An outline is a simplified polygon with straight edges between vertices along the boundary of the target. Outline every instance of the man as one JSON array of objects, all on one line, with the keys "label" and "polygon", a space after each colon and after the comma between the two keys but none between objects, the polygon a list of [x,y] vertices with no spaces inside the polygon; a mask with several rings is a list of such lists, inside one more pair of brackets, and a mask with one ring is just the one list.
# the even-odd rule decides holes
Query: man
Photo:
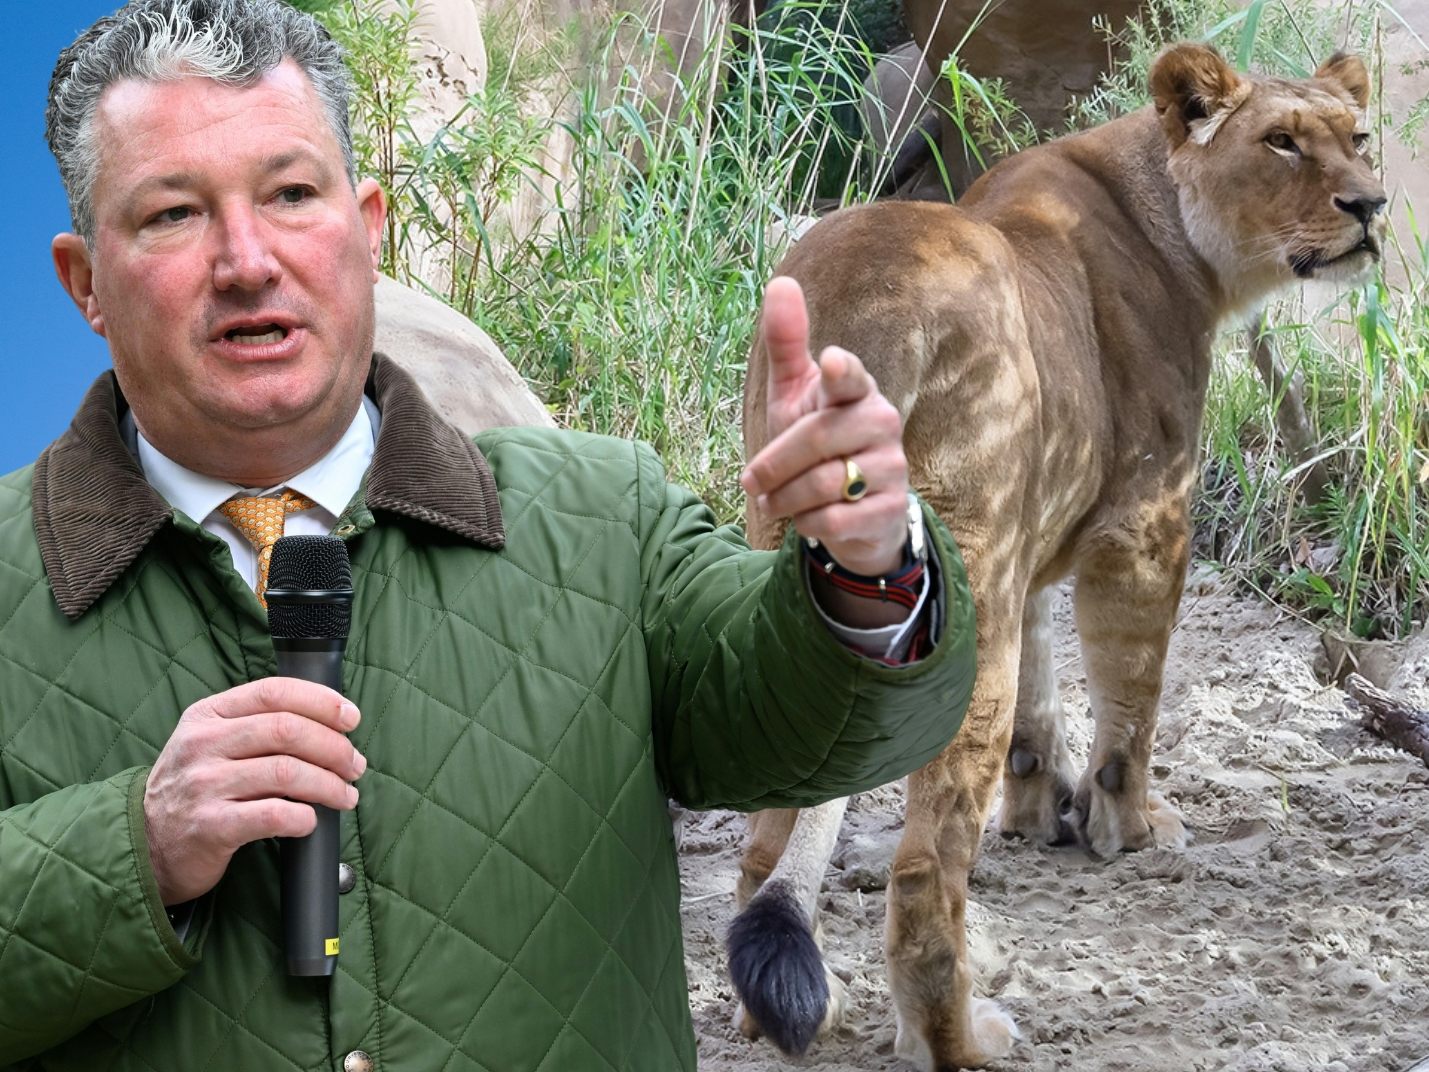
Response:
[{"label": "man", "polygon": [[[693,1069],[667,794],[692,807],[801,805],[883,783],[932,758],[955,731],[971,685],[973,628],[957,551],[933,517],[925,519],[934,556],[910,565],[900,422],[852,354],[809,356],[802,296],[789,281],[770,284],[763,324],[780,357],[771,382],[779,434],[746,471],[745,487],[819,541],[756,554],[664,476],[649,449],[605,438],[534,430],[495,431],[469,443],[437,418],[396,362],[372,355],[374,282],[386,202],[375,182],[354,182],[342,60],[317,23],[274,0],[141,0],[98,22],[61,55],[52,85],[47,128],[70,198],[76,231],[53,242],[58,277],[114,358],[63,437],[0,488],[0,1066],[30,1069]],[[357,593],[343,692],[277,677],[262,599],[273,530],[335,533],[349,544]],[[275,838],[309,833],[316,803],[343,810],[340,956],[332,978],[292,978],[284,972]],[[880,577],[906,601],[858,596],[857,576]]]}]

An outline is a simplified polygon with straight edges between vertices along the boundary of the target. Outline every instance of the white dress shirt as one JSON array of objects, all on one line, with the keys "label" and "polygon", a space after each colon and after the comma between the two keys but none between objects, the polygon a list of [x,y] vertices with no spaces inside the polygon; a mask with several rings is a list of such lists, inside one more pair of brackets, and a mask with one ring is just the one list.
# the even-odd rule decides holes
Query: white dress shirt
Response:
[{"label": "white dress shirt", "polygon": [[234,495],[274,495],[285,486],[315,501],[315,507],[285,516],[284,535],[322,535],[330,533],[337,518],[351,502],[372,459],[375,445],[372,418],[363,404],[339,442],[310,467],[269,488],[245,488],[191,471],[169,458],[151,444],[136,427],[138,458],[146,479],[169,504],[219,537],[229,546],[235,568],[251,588],[257,584],[256,552],[248,541],[217,508]]}]

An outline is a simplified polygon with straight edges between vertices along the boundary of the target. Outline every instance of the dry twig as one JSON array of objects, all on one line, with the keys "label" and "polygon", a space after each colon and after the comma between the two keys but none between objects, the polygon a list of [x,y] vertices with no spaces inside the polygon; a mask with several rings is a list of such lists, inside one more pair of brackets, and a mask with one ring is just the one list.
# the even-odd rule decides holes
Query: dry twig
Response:
[{"label": "dry twig", "polygon": [[1351,674],[1344,683],[1350,708],[1361,713],[1361,724],[1372,732],[1397,747],[1417,757],[1429,767],[1429,712],[1420,709],[1379,689],[1358,674]]}]

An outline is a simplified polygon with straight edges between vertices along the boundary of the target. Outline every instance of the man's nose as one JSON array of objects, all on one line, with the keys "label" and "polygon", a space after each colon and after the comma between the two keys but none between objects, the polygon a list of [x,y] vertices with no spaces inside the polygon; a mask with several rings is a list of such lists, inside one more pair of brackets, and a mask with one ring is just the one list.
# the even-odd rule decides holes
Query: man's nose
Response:
[{"label": "man's nose", "polygon": [[263,220],[253,211],[237,210],[224,213],[219,222],[219,245],[214,264],[213,279],[216,289],[258,290],[276,281],[281,271]]}]

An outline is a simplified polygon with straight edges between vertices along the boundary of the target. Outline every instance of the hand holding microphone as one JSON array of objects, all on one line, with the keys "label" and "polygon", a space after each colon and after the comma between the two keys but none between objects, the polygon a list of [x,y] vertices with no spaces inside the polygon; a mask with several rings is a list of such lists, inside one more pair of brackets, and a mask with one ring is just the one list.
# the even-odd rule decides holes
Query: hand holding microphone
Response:
[{"label": "hand holding microphone", "polygon": [[[359,796],[351,783],[366,769],[366,761],[344,735],[358,725],[360,713],[339,691],[313,681],[281,676],[243,684],[196,702],[184,711],[148,776],[144,799],[145,824],[151,860],[163,903],[173,907],[211,891],[224,874],[233,855],[242,845],[269,837],[295,838],[309,836],[317,826],[315,806],[338,811],[353,809]],[[328,539],[324,537],[284,537],[288,539]]]}]

